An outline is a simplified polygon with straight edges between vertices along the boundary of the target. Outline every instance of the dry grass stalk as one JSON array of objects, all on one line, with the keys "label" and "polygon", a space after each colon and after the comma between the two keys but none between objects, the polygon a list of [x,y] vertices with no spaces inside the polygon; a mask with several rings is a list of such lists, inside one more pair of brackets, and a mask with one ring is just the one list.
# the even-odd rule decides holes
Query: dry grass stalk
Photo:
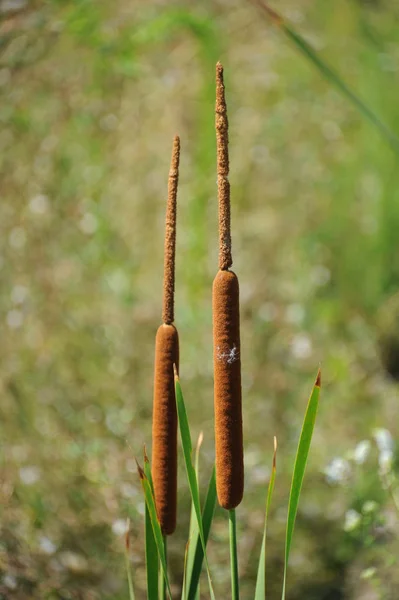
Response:
[{"label": "dry grass stalk", "polygon": [[232,263],[230,224],[230,189],[227,176],[229,171],[228,150],[228,124],[224,88],[222,66],[218,63],[216,69],[216,120],[219,221],[219,270],[213,282],[213,327],[214,349],[214,391],[215,413],[216,465],[217,492],[220,505],[229,510],[234,508],[242,501],[244,481],[242,420],[240,337],[239,300],[239,288],[238,279],[234,272],[228,270]]},{"label": "dry grass stalk", "polygon": [[156,508],[162,531],[164,535],[169,535],[174,532],[176,525],[177,501],[177,416],[175,396],[173,365],[179,366],[179,342],[177,330],[173,324],[174,318],[175,258],[176,224],[176,203],[178,180],[178,173],[180,150],[180,139],[176,136],[174,140],[171,166],[168,183],[168,199],[166,217],[164,266],[163,305],[163,324],[159,327],[156,335],[155,354],[152,440],[152,471]]}]

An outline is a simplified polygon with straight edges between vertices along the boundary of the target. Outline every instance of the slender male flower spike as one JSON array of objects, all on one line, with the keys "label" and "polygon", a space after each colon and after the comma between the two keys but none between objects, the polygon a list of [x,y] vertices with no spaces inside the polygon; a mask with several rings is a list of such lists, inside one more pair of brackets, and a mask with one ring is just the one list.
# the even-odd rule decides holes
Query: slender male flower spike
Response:
[{"label": "slender male flower spike", "polygon": [[217,492],[220,505],[224,508],[230,510],[236,507],[242,500],[244,483],[241,378],[239,299],[239,288],[238,279],[234,272],[229,270],[232,264],[230,224],[230,186],[228,178],[229,168],[228,143],[228,124],[222,64],[218,63],[216,67],[216,117],[215,121],[217,144],[217,172],[219,215],[219,270],[213,282],[213,328],[214,350],[214,390]]},{"label": "slender male flower spike", "polygon": [[176,525],[177,499],[177,416],[175,394],[173,365],[179,366],[179,343],[177,331],[173,323],[174,319],[175,257],[176,229],[176,205],[180,151],[180,141],[177,135],[174,140],[171,165],[168,182],[168,194],[165,233],[162,325],[158,328],[155,345],[154,389],[153,412],[152,441],[152,473],[157,514],[163,534],[168,536],[174,532]]}]

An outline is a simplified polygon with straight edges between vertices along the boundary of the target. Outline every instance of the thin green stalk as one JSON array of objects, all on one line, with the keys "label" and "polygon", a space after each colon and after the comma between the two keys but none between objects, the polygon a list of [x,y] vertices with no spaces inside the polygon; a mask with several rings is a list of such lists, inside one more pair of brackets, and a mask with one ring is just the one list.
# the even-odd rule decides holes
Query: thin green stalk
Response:
[{"label": "thin green stalk", "polygon": [[329,66],[325,60],[321,58],[309,43],[299,34],[294,29],[283,17],[262,0],[252,0],[255,4],[261,8],[274,25],[275,25],[285,34],[296,47],[319,71],[329,82],[337,88],[380,133],[396,154],[399,154],[399,138],[375,113],[343,80],[333,68]]},{"label": "thin green stalk", "polygon": [[231,509],[233,510],[229,510],[229,527],[230,549],[231,577],[232,600],[239,600],[239,588],[238,571],[237,548],[237,541],[236,518],[236,514],[235,509]]},{"label": "thin green stalk", "polygon": [[128,518],[127,525],[127,530],[125,536],[125,562],[128,582],[129,600],[135,600],[135,597],[133,585],[133,581],[130,560],[130,536],[129,538],[130,530],[130,522]]},{"label": "thin green stalk", "polygon": [[274,437],[274,447],[273,462],[270,480],[269,482],[267,496],[265,512],[265,519],[263,536],[260,556],[259,560],[257,577],[255,595],[255,600],[265,600],[266,596],[266,542],[268,518],[270,509],[271,501],[273,493],[276,474],[277,437]]},{"label": "thin green stalk", "polygon": [[[166,584],[165,577],[164,577],[161,564],[159,564],[159,596],[160,600],[166,600]],[[163,536],[164,554],[165,554],[166,564],[167,566],[167,540],[166,536]]]},{"label": "thin green stalk", "polygon": [[[159,600],[159,592],[158,585],[159,579],[158,575],[159,567],[159,562],[157,546],[155,539],[148,505],[145,503],[145,545],[146,567],[147,589],[147,600]],[[150,484],[152,495],[154,494],[152,477],[150,463],[144,445],[144,450],[143,454],[144,460],[144,472]]]}]

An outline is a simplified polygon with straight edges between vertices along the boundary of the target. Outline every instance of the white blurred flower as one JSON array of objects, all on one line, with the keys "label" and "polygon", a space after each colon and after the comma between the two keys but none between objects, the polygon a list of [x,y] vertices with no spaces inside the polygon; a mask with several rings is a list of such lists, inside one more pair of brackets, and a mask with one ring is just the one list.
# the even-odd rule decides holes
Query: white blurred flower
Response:
[{"label": "white blurred flower", "polygon": [[268,302],[261,305],[258,312],[259,318],[263,321],[268,322],[272,322],[276,319],[278,312],[277,307],[272,302]]},{"label": "white blurred flower", "polygon": [[97,220],[95,216],[91,213],[88,212],[84,214],[79,223],[79,227],[84,234],[90,235],[94,233],[96,231],[97,227]]},{"label": "white blurred flower", "polygon": [[311,276],[312,281],[315,285],[320,287],[325,285],[330,281],[331,275],[329,269],[324,266],[320,265],[315,267],[312,271]]},{"label": "white blurred flower", "polygon": [[129,288],[129,279],[126,272],[119,268],[107,274],[105,278],[109,286],[114,293],[119,294],[123,294],[127,292]]},{"label": "white blurred flower", "polygon": [[46,554],[51,555],[55,553],[57,549],[57,546],[48,538],[44,536],[43,536],[39,538],[39,547],[42,552]]},{"label": "white blurred flower", "polygon": [[48,209],[49,205],[48,197],[42,194],[40,194],[33,197],[29,202],[29,209],[33,214],[42,215],[46,213]]},{"label": "white blurred flower", "polygon": [[14,286],[11,292],[11,298],[13,303],[16,304],[21,304],[26,300],[29,291],[27,287],[22,285],[17,285],[15,286]]},{"label": "white blurred flower", "polygon": [[378,509],[378,505],[375,501],[369,500],[364,503],[362,507],[362,512],[365,514],[369,514],[374,512]]},{"label": "white blurred flower", "polygon": [[129,483],[122,483],[121,486],[121,493],[124,498],[132,498],[137,496],[138,492],[137,488],[133,485]]},{"label": "white blurred flower", "polygon": [[301,304],[297,303],[293,303],[288,306],[286,310],[286,321],[289,323],[298,325],[302,323],[304,319],[305,315],[305,309]]},{"label": "white blurred flower", "polygon": [[21,227],[14,227],[16,228],[12,229],[9,235],[9,243],[12,248],[16,249],[20,249],[24,247],[26,242],[26,235],[25,230]]},{"label": "white blurred flower", "polygon": [[364,580],[371,579],[376,573],[376,568],[374,567],[369,567],[362,571],[360,575],[361,579],[366,579]]},{"label": "white blurred flower", "polygon": [[379,466],[380,474],[382,475],[386,475],[391,471],[393,459],[393,452],[390,450],[384,450],[380,452],[379,459]]},{"label": "white blurred flower", "polygon": [[252,482],[257,485],[266,483],[269,481],[270,477],[270,469],[265,466],[259,465],[254,467],[253,467],[250,472],[251,482]]},{"label": "white blurred flower", "polygon": [[350,463],[345,459],[338,457],[332,460],[329,465],[325,468],[324,472],[328,483],[333,483],[337,484],[346,482],[349,478],[351,474],[351,470]]},{"label": "white blurred flower", "polygon": [[387,429],[382,428],[378,428],[373,431],[373,436],[376,442],[378,448],[380,452],[387,450],[392,451],[394,450],[395,444],[391,434]]},{"label": "white blurred flower", "polygon": [[32,485],[37,482],[40,478],[40,471],[38,467],[34,466],[28,466],[19,468],[19,476],[22,483],[26,485]]},{"label": "white blurred flower", "polygon": [[371,447],[371,444],[369,440],[361,440],[357,445],[354,450],[353,457],[354,461],[358,464],[364,464],[364,463],[369,455]]},{"label": "white blurred flower", "polygon": [[69,570],[75,573],[83,573],[87,571],[88,565],[87,559],[83,556],[74,552],[68,551],[63,552],[60,558],[62,565]]},{"label": "white blurred flower", "polygon": [[7,320],[7,325],[12,329],[17,329],[22,326],[24,318],[22,311],[16,309],[12,309],[7,313],[6,322]]},{"label": "white blurred flower", "polygon": [[126,519],[118,519],[113,522],[112,526],[112,530],[115,535],[120,536],[121,536],[127,533],[128,529],[128,523]]},{"label": "white blurred flower", "polygon": [[305,359],[310,357],[312,353],[312,343],[310,337],[303,333],[301,333],[294,336],[291,342],[291,349],[292,355],[296,358],[301,359]]},{"label": "white blurred flower", "polygon": [[346,512],[345,517],[344,530],[348,532],[352,531],[358,527],[361,522],[361,516],[357,511],[353,509],[350,509]]},{"label": "white blurred flower", "polygon": [[6,587],[11,590],[15,590],[17,587],[17,581],[14,575],[8,574],[7,574],[3,576],[2,582],[4,585]]}]

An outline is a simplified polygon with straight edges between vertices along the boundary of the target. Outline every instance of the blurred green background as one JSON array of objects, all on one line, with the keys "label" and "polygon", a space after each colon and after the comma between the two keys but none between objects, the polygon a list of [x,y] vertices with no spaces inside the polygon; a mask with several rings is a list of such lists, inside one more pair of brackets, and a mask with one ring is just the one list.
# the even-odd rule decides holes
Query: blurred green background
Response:
[{"label": "blurred green background", "polygon": [[[271,598],[280,598],[289,476],[308,394],[320,363],[324,374],[321,405],[301,501],[289,575],[289,600],[394,599],[399,598],[395,440],[398,436],[398,388],[382,363],[379,343],[398,366],[399,202],[399,159],[380,135],[249,1],[241,0],[168,1],[4,0],[0,1],[0,167],[1,171],[0,300],[0,433],[1,473],[0,598],[64,600],[126,600],[128,594],[123,555],[125,520],[131,518],[132,559],[138,598],[144,598],[143,500],[134,462],[146,442],[150,447],[154,337],[161,318],[163,231],[168,170],[173,134],[180,133],[182,145],[178,224],[176,321],[181,339],[181,378],[193,434],[205,433],[201,469],[204,484],[209,477],[213,456],[211,285],[217,266],[217,220],[214,119],[214,67],[219,58],[224,64],[229,109],[234,267],[241,283],[243,389],[246,459],[246,493],[238,512],[242,598],[252,598],[274,434],[279,440],[278,472],[270,525],[268,577]],[[387,0],[281,0],[276,7],[393,131],[399,132],[399,6]],[[209,547],[217,598],[229,597],[228,528],[225,513],[217,510]],[[179,593],[190,503],[182,464],[180,460],[179,524],[169,543],[173,591]]]}]

